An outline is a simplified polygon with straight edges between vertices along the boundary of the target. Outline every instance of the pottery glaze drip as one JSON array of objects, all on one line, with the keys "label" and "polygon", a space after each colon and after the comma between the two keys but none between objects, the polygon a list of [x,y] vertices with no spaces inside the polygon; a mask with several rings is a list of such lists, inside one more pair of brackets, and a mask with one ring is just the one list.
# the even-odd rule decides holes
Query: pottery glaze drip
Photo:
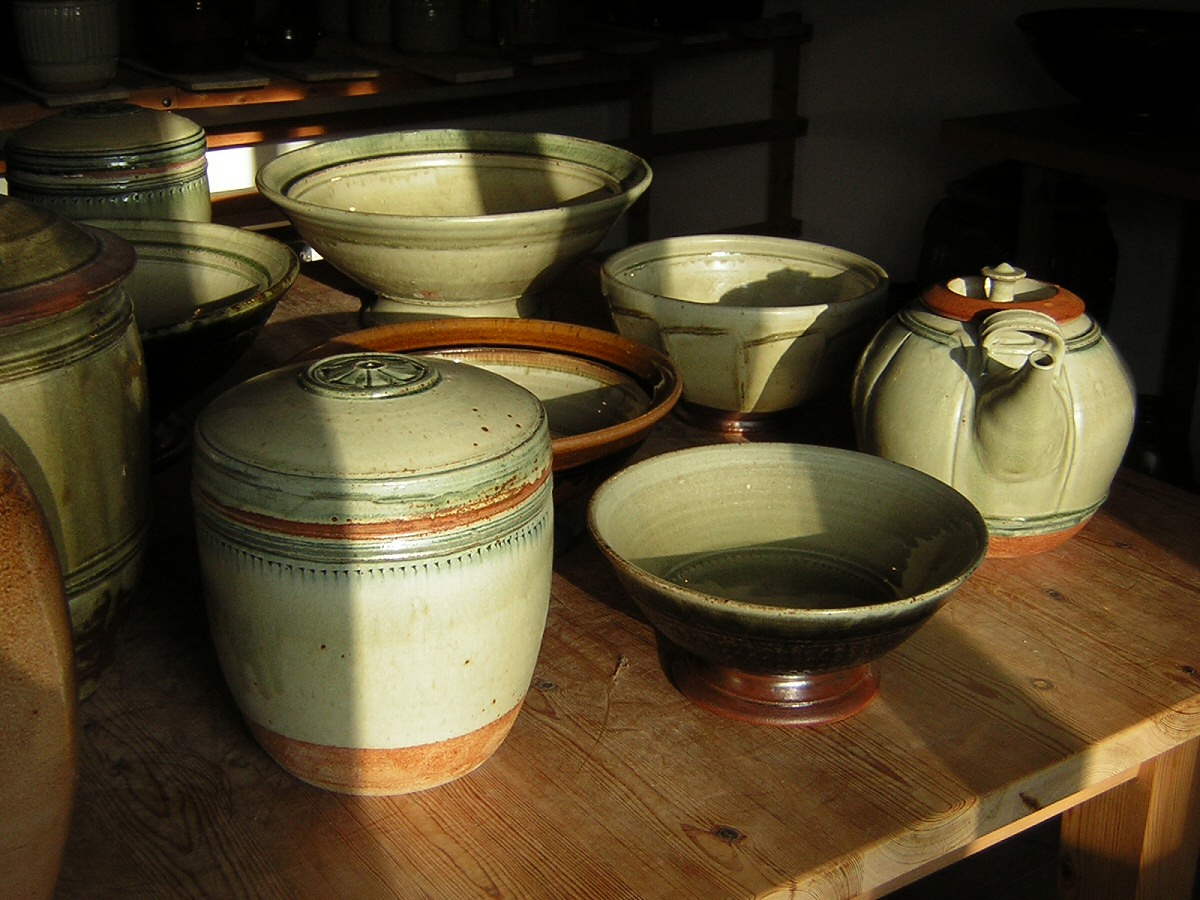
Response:
[{"label": "pottery glaze drip", "polygon": [[1084,526],[1104,500],[1132,433],[1135,398],[1133,380],[1123,360],[1076,295],[1058,286],[1027,278],[1024,271],[1005,264],[983,270],[982,277],[955,279],[927,290],[918,301],[901,311],[879,331],[860,359],[853,388],[855,427],[860,449],[924,470],[959,489],[981,509],[992,537],[990,556],[1024,555],[1056,547]]}]

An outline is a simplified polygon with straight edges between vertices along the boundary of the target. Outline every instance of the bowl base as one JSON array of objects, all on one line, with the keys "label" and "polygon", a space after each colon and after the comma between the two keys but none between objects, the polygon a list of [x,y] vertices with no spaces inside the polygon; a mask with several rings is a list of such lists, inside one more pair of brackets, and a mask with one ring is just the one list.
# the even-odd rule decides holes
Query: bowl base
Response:
[{"label": "bowl base", "polygon": [[678,415],[689,424],[704,430],[723,434],[765,436],[784,433],[796,410],[789,409],[765,413],[748,413],[723,410],[692,403],[682,400],[676,408]]},{"label": "bowl base", "polygon": [[540,310],[539,298],[532,294],[489,301],[457,301],[449,299],[429,301],[416,298],[397,297],[378,294],[373,301],[364,305],[360,317],[364,325],[382,325],[445,318],[535,318]]},{"label": "bowl base", "polygon": [[698,705],[723,716],[755,724],[807,726],[831,723],[853,715],[865,707],[878,692],[879,676],[875,665],[870,663],[825,673],[771,674],[750,673],[706,662],[682,651],[677,651],[671,663],[672,681],[680,692]]}]

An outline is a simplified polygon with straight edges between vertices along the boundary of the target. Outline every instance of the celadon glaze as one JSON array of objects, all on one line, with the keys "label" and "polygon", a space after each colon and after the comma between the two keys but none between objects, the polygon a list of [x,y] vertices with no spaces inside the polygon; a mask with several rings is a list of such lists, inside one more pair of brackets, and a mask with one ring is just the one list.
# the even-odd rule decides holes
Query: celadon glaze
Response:
[{"label": "celadon glaze", "polygon": [[551,448],[545,410],[531,393],[502,377],[469,365],[426,357],[360,351],[279,369],[229,390],[202,412],[195,429],[194,492],[200,557],[213,639],[230,689],[259,741],[286,770],[318,786],[345,793],[394,794],[427,788],[459,777],[485,761],[502,741],[521,707],[536,662],[548,608],[553,551]]},{"label": "celadon glaze", "polygon": [[852,393],[859,448],[925,471],[958,488],[981,509],[993,538],[991,555],[1023,555],[1056,547],[1083,526],[1105,500],[1132,433],[1136,394],[1132,378],[1122,358],[1077,297],[1063,288],[1025,277],[1021,270],[1005,265],[934,287],[883,326],[861,358]]},{"label": "celadon glaze", "polygon": [[861,351],[884,315],[888,278],[878,265],[847,251],[799,240],[749,235],[702,235],[663,239],[635,246],[611,255],[602,266],[601,282],[614,322],[623,336],[666,353],[681,371],[684,403],[735,415],[769,414],[799,406],[830,386],[839,377],[848,377]]},{"label": "celadon glaze", "polygon": [[261,167],[256,181],[260,191],[285,212],[301,235],[335,267],[378,295],[367,318],[378,323],[445,316],[526,316],[536,311],[536,294],[600,242],[621,215],[650,186],[651,172],[644,160],[616,147],[562,135],[448,129],[392,132],[325,141],[285,153]]},{"label": "celadon glaze", "polygon": [[589,528],[623,586],[656,629],[671,641],[664,653],[676,687],[700,704],[739,719],[776,724],[815,724],[850,715],[871,699],[879,682],[872,664],[915,632],[973,572],[984,558],[989,535],[977,509],[955,489],[928,475],[858,451],[792,443],[742,442],[713,444],[660,454],[627,467],[603,482],[589,504]]},{"label": "celadon glaze", "polygon": [[134,249],[114,234],[74,224],[52,213],[9,198],[0,198],[0,414],[5,420],[3,441],[29,480],[48,521],[60,559],[72,624],[79,691],[84,698],[95,688],[110,653],[113,635],[139,578],[149,518],[149,434],[147,387],[142,352],[131,301],[122,284],[134,264]]},{"label": "celadon glaze", "polygon": [[13,132],[5,145],[9,194],[73,219],[158,219],[208,222],[212,218],[210,189],[207,172],[207,135],[199,125],[182,115],[123,102],[104,101],[74,105]]}]

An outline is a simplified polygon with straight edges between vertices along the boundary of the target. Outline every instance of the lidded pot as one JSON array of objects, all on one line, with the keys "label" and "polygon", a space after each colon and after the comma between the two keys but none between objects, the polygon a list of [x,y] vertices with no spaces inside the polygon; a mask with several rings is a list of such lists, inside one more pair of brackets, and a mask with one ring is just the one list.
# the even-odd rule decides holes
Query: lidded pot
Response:
[{"label": "lidded pot", "polygon": [[349,794],[398,794],[428,788],[462,776],[487,760],[503,741],[521,708],[539,652],[550,596],[553,520],[550,435],[545,410],[533,394],[497,374],[460,362],[388,353],[352,352],[270,371],[224,392],[199,414],[194,431],[193,494],[201,571],[213,639],[226,680],[257,741],[286,771],[318,787]]},{"label": "lidded pot", "polygon": [[1004,264],[984,269],[981,276],[957,278],[931,287],[883,326],[860,358],[853,386],[854,421],[859,448],[910,466],[946,481],[972,500],[984,516],[991,538],[989,556],[1019,556],[1045,551],[1061,544],[1082,528],[1104,501],[1132,434],[1136,393],[1128,368],[1078,296],[1059,286],[1029,278],[1023,270]]},{"label": "lidded pot", "polygon": [[179,114],[118,101],[103,101],[75,105],[20,128],[9,137],[4,146],[10,195],[54,211],[71,219],[164,219],[208,222],[212,219],[210,186],[207,171],[207,134],[201,126]]},{"label": "lidded pot", "polygon": [[113,233],[72,222],[52,212],[11,198],[0,196],[0,439],[26,476],[47,519],[59,557],[71,619],[79,692],[86,697],[95,687],[110,653],[112,635],[140,575],[149,518],[149,434],[147,388],[142,351],[130,297],[122,285],[136,262],[133,247]]}]

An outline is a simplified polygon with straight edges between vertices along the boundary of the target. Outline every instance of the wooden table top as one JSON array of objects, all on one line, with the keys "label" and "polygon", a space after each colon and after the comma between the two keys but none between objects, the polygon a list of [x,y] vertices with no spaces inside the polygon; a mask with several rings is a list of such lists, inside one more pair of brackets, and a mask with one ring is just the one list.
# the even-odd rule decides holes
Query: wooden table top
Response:
[{"label": "wooden table top", "polygon": [[[684,700],[663,675],[652,630],[633,608],[595,548],[586,539],[558,553],[545,640],[527,700],[509,737],[488,763],[456,782],[415,795],[366,799],[323,792],[287,776],[254,743],[225,687],[208,635],[191,532],[185,460],[155,475],[155,520],[143,592],[121,632],[113,663],[81,711],[82,769],[60,896],[363,897],[846,897],[896,886],[985,835],[1047,814],[1066,797],[1104,785],[1147,759],[1200,736],[1200,501],[1192,495],[1123,471],[1101,513],[1070,543],[1038,558],[989,561],[916,636],[881,661],[881,694],[848,721],[814,728],[757,727],[716,716]],[[236,374],[284,362],[296,352],[355,326],[355,298],[303,275]],[[672,415],[642,452],[703,439]]]}]

